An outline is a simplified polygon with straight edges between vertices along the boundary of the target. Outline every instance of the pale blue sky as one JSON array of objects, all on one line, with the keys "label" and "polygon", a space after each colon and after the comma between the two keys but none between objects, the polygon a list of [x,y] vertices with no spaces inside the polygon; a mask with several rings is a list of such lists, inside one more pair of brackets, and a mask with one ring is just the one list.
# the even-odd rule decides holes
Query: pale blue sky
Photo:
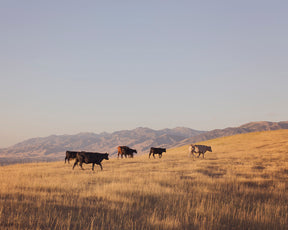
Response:
[{"label": "pale blue sky", "polygon": [[0,147],[6,147],[28,138],[56,134],[75,134],[81,132],[111,132],[123,129],[131,129],[141,126],[157,129],[184,126],[200,130],[209,130],[231,126],[236,126],[252,121],[266,120],[271,121],[288,120],[288,62],[288,1],[173,1],[156,0],[150,1],[18,1],[9,0],[0,2],[0,128]]}]

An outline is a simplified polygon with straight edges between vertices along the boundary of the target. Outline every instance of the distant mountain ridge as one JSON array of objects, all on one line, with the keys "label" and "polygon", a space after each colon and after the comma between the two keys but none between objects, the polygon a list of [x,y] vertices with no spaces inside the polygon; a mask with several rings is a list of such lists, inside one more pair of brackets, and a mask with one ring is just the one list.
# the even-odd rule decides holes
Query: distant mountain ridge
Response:
[{"label": "distant mountain ridge", "polygon": [[115,155],[117,150],[117,146],[122,145],[126,145],[138,150],[138,155],[148,153],[150,146],[170,148],[176,147],[220,137],[229,136],[243,133],[273,130],[284,129],[288,129],[288,121],[276,122],[261,121],[259,122],[253,122],[242,125],[238,127],[231,127],[223,129],[217,129],[210,131],[201,131],[183,127],[179,127],[172,129],[152,130],[154,129],[140,127],[132,130],[124,130],[111,133],[102,133],[98,134],[92,133],[81,133],[74,135],[53,135],[46,137],[33,138],[19,143],[8,148],[0,149],[0,164],[7,163],[12,163],[38,161],[48,161],[63,160],[66,150],[86,151],[109,152],[111,156]]},{"label": "distant mountain ridge", "polygon": [[16,158],[24,160],[24,163],[28,159],[37,161],[40,160],[55,160],[64,159],[66,150],[87,151],[108,152],[112,155],[115,155],[117,150],[117,146],[122,145],[126,145],[136,149],[140,155],[148,151],[151,146],[158,146],[160,147],[173,146],[180,141],[203,133],[203,131],[194,130],[189,128],[179,127],[172,129],[155,130],[148,128],[140,127],[132,130],[127,130],[117,131],[110,134],[106,133],[94,134],[96,133],[81,133],[74,135],[53,135],[46,137],[42,137],[29,139],[4,149],[0,149],[0,158],[4,161],[16,161]]},{"label": "distant mountain ridge", "polygon": [[264,121],[261,121],[257,122],[252,122],[242,125],[238,127],[231,127],[223,129],[217,129],[207,132],[201,134],[190,138],[188,138],[179,142],[175,147],[177,147],[189,144],[203,141],[220,137],[229,136],[245,133],[254,132],[266,131],[284,129],[288,129],[288,121],[274,122]]}]

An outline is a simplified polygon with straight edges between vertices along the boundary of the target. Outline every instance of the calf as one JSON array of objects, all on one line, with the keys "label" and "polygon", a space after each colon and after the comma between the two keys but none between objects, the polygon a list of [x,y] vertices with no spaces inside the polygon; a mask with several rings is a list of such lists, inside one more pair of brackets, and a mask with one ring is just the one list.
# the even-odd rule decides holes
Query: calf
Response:
[{"label": "calf", "polygon": [[155,154],[158,154],[160,159],[162,157],[162,153],[167,151],[166,150],[165,148],[158,148],[152,147],[150,148],[149,159],[152,153],[154,158],[155,158]]},{"label": "calf", "polygon": [[92,169],[94,172],[94,165],[97,164],[100,166],[101,170],[103,170],[101,163],[103,159],[108,160],[109,160],[108,153],[104,153],[88,152],[78,152],[76,156],[76,159],[72,169],[74,169],[74,168],[78,163],[79,162],[81,168],[83,169],[82,165],[83,163],[87,164],[92,163]]},{"label": "calf", "polygon": [[194,153],[198,153],[200,155],[196,156],[199,158],[202,153],[203,155],[203,159],[204,157],[204,153],[205,155],[206,151],[208,151],[212,152],[212,150],[211,146],[201,145],[195,145],[191,144],[189,147],[189,156],[190,154],[193,155],[195,157]]},{"label": "calf", "polygon": [[78,152],[76,151],[66,151],[65,164],[67,159],[69,164],[70,162],[69,163],[70,159],[75,159]]}]

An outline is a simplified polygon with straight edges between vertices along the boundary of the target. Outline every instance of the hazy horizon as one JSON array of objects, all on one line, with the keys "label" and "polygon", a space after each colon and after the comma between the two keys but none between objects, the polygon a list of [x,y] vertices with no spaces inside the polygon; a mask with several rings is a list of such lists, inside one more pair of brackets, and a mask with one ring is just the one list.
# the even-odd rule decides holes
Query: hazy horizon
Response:
[{"label": "hazy horizon", "polygon": [[[150,129],[155,130],[153,131],[158,131],[166,129],[186,128],[188,128],[192,129],[196,131],[202,131],[207,132],[215,130],[215,129],[206,130],[202,130],[194,129],[190,127],[179,126],[170,128],[155,129],[148,127],[144,127],[140,126],[142,127],[136,127],[131,129],[115,130],[110,132],[106,132],[106,131],[95,133],[97,132],[84,132],[86,131],[76,133],[66,134],[65,133],[61,134],[62,133],[56,134],[50,134],[43,136],[37,136],[29,137],[25,139],[18,141],[18,142],[8,146],[4,147],[0,147],[0,149],[3,148],[11,147],[15,144],[22,143],[20,142],[26,141],[30,139],[37,138],[45,138],[51,136],[56,136],[75,135],[83,134],[87,133],[91,133],[95,134],[100,135],[104,133],[111,134],[121,131],[131,131],[139,128]],[[280,121],[250,121],[252,122],[247,122],[249,123],[258,122],[282,122]],[[219,128],[221,131],[221,129],[232,128],[237,128],[235,127],[237,126],[231,126],[227,127]],[[245,124],[240,124],[239,126],[247,124],[247,123],[244,123]]]},{"label": "hazy horizon", "polygon": [[224,1],[220,2],[168,1],[154,1],[136,2],[132,1],[110,2],[73,2],[64,0],[60,2],[56,1],[2,2],[0,9],[0,24],[1,28],[0,47],[0,109],[0,149],[30,138],[86,132],[100,133],[146,127],[158,130],[166,128],[185,127],[204,131],[234,127],[253,121],[287,121],[288,49],[288,1],[244,1],[238,2]]}]

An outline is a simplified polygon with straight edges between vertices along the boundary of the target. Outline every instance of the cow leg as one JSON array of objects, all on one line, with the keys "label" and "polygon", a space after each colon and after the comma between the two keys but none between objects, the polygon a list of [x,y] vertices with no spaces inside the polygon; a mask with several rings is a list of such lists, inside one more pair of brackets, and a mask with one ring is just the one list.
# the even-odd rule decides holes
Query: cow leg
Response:
[{"label": "cow leg", "polygon": [[196,156],[194,153],[197,153],[193,150],[191,152],[191,156],[192,154],[194,159]]},{"label": "cow leg", "polygon": [[196,157],[194,153],[192,151],[191,154],[193,156],[193,160],[195,160],[195,156]]},{"label": "cow leg", "polygon": [[103,170],[103,168],[101,162],[97,164],[100,166],[101,170]]},{"label": "cow leg", "polygon": [[83,162],[80,162],[80,166],[83,171],[84,169],[82,166]]},{"label": "cow leg", "polygon": [[94,171],[94,167],[95,163],[93,163],[92,166],[92,171]]},{"label": "cow leg", "polygon": [[68,163],[70,163],[70,158],[66,156],[65,159],[65,164],[67,159]]},{"label": "cow leg", "polygon": [[203,153],[203,159],[204,157],[205,152],[206,154],[206,149]]},{"label": "cow leg", "polygon": [[189,154],[189,157],[193,156],[193,159],[196,157],[193,151],[192,150]]},{"label": "cow leg", "polygon": [[162,152],[160,155],[159,153],[159,158],[163,157],[162,156]]},{"label": "cow leg", "polygon": [[72,169],[74,170],[74,168],[78,163],[78,159],[76,159]]}]

